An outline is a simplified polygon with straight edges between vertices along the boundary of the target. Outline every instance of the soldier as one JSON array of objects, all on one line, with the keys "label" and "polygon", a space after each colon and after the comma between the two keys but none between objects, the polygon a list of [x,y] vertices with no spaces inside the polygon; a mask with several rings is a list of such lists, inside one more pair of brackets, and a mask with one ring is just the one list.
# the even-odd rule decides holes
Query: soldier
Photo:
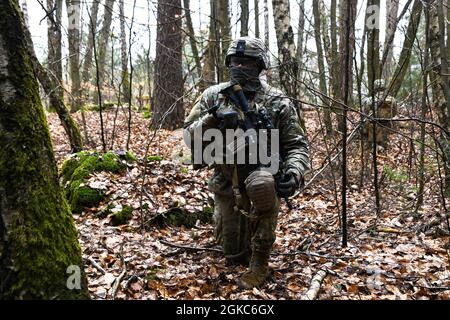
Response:
[{"label": "soldier", "polygon": [[[397,112],[397,104],[395,98],[389,95],[385,96],[386,85],[384,79],[377,79],[374,83],[374,93],[375,91],[374,101],[376,112],[375,118],[386,119],[390,119],[396,116]],[[387,148],[389,134],[393,128],[393,122],[389,120],[380,120],[377,122],[376,133],[376,140],[378,144],[384,148]],[[363,102],[363,112],[367,115],[372,114],[372,96],[367,96]],[[366,124],[363,129],[363,134],[369,143],[373,142],[373,126]]]},{"label": "soldier", "polygon": [[214,164],[214,175],[209,179],[208,188],[214,193],[215,207],[214,215],[216,239],[223,248],[227,265],[249,264],[248,271],[241,276],[239,282],[240,288],[247,289],[261,286],[269,276],[268,264],[271,248],[275,240],[275,231],[280,201],[280,197],[289,198],[304,185],[304,175],[310,167],[309,146],[300,125],[299,117],[296,108],[290,99],[279,90],[270,86],[260,78],[261,72],[268,69],[269,60],[264,43],[259,39],[248,37],[242,37],[231,42],[226,58],[226,65],[229,69],[230,81],[213,86],[205,90],[185,121],[185,129],[192,141],[195,130],[221,127],[226,116],[234,112],[239,115],[239,120],[244,121],[246,116],[233,101],[226,89],[235,84],[239,84],[247,101],[250,112],[267,115],[267,123],[273,124],[273,128],[279,130],[279,138],[281,165],[277,174],[268,173],[264,168],[246,165]]}]

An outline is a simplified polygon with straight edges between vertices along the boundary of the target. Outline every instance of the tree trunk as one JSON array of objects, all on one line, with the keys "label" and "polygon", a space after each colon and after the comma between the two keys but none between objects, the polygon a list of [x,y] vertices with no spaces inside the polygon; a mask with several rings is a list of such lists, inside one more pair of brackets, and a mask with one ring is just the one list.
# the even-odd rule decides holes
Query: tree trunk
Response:
[{"label": "tree trunk", "polygon": [[[378,13],[380,6],[380,0],[369,0],[368,5],[368,12],[366,12],[366,19],[367,23],[372,25],[368,29],[367,54],[367,63],[368,85],[369,92],[373,92],[373,85],[375,80],[380,78],[379,70],[380,60],[380,52],[379,29],[379,17],[373,9],[375,5],[378,9]],[[373,20],[369,19],[373,16]]]},{"label": "tree trunk", "polygon": [[195,37],[195,33],[190,12],[190,0],[183,0],[186,20],[186,25],[188,30],[188,34],[190,42],[192,53],[195,63],[198,77],[200,78],[202,74],[202,70],[200,58],[199,53],[197,46],[197,42]]},{"label": "tree trunk", "polygon": [[121,88],[122,96],[124,101],[130,101],[130,85],[128,67],[128,51],[126,35],[125,24],[124,4],[124,0],[120,0],[119,3],[120,27],[121,37],[120,35],[121,41],[121,64],[122,68],[121,77]]},{"label": "tree trunk", "polygon": [[71,93],[71,112],[75,112],[79,110],[81,102],[80,100],[81,94],[80,67],[79,60],[80,62],[80,20],[81,4],[79,0],[66,0],[67,12],[69,21],[68,32],[69,61],[70,69]]},{"label": "tree trunk", "polygon": [[388,87],[388,94],[394,97],[396,96],[401,86],[409,66],[412,49],[415,39],[421,16],[422,8],[422,4],[421,0],[415,0],[413,6],[412,11],[407,29],[403,46],[396,69],[393,75],[393,77]]},{"label": "tree trunk", "polygon": [[382,77],[388,81],[392,74],[394,67],[393,65],[394,59],[392,44],[389,44],[388,41],[395,33],[397,25],[396,24],[397,17],[399,6],[399,0],[388,0],[387,3],[386,29],[385,36],[385,40],[384,44],[383,53],[386,51],[387,56],[386,61],[383,66],[383,72]]},{"label": "tree trunk", "polygon": [[240,31],[240,35],[243,36],[248,36],[248,32],[249,12],[249,0],[240,0],[240,6],[241,10],[240,21],[241,22],[240,27],[241,25]]},{"label": "tree trunk", "polygon": [[220,30],[216,30],[220,35],[221,49],[221,53],[216,59],[218,64],[219,72],[219,82],[223,82],[229,80],[228,70],[225,65],[224,61],[232,38],[231,30],[230,17],[229,0],[219,0],[217,6],[218,12],[217,16],[219,21]]},{"label": "tree trunk", "polygon": [[[433,104],[438,110],[439,123],[447,130],[449,130],[450,110],[448,75],[448,62],[446,54],[445,39],[445,30],[442,4],[441,0],[432,0],[429,2],[430,8],[431,29],[430,36],[430,42],[431,46],[430,51],[432,66],[431,64],[430,76],[433,99]],[[440,141],[441,148],[444,161],[445,185],[445,193],[446,197],[450,197],[450,144],[448,136],[441,132]]]},{"label": "tree trunk", "polygon": [[[100,36],[98,44],[96,45],[97,49],[98,73],[98,81],[100,85],[100,91],[102,91],[105,79],[106,55],[108,44],[110,38],[111,26],[113,11],[114,4],[115,0],[106,0],[105,7],[104,17],[101,31],[100,32]],[[98,103],[99,101],[98,92],[95,96],[95,102]]]},{"label": "tree trunk", "polygon": [[278,58],[280,82],[282,87],[287,95],[295,99],[298,97],[298,85],[297,81],[298,69],[298,62],[296,59],[296,49],[295,47],[293,30],[290,21],[290,17],[289,0],[272,0],[272,4],[274,16],[275,26],[278,48]]},{"label": "tree trunk", "polygon": [[210,10],[211,12],[209,26],[209,36],[207,45],[204,54],[204,63],[202,69],[202,78],[199,84],[199,89],[201,93],[207,88],[212,85],[216,84],[215,77],[215,58],[217,50],[216,49],[216,44],[215,40],[216,36],[216,27],[217,27],[215,19],[216,8],[217,2],[214,0],[210,0]]},{"label": "tree trunk", "polygon": [[264,38],[266,47],[269,48],[269,15],[268,4],[268,0],[264,0],[264,27],[265,25],[264,34]]},{"label": "tree trunk", "polygon": [[[343,67],[346,65],[347,54],[352,60],[354,50],[355,36],[355,24],[357,8],[357,0],[340,0],[340,21],[343,22],[348,21],[349,25],[349,37],[347,40],[347,31],[344,23],[342,23],[340,28],[339,55],[340,74],[344,77],[346,71],[347,72],[348,86],[345,86],[344,81],[341,81],[338,99],[344,102],[344,97],[348,95],[348,103],[352,104],[353,72],[353,64],[349,62],[347,70]],[[338,128],[340,132],[344,132],[345,123],[342,111],[338,111],[339,114],[338,119]],[[348,40],[350,43],[348,51],[346,50],[347,44]],[[350,7],[350,11],[346,10],[348,4]],[[350,12],[350,18],[346,15]]]},{"label": "tree trunk", "polygon": [[303,63],[303,40],[304,36],[305,14],[305,0],[300,0],[299,7],[299,21],[298,28],[297,49],[297,60],[299,64],[298,73],[298,79],[302,79]]},{"label": "tree trunk", "polygon": [[72,152],[80,152],[83,148],[83,143],[79,129],[76,123],[73,119],[65,105],[63,99],[55,89],[57,85],[54,81],[48,74],[37,58],[35,53],[31,36],[29,30],[25,28],[24,30],[24,34],[27,45],[29,58],[34,72],[46,94],[50,97],[50,106],[56,111],[61,122],[68,137]]},{"label": "tree trunk", "polygon": [[77,232],[68,206],[60,188],[55,160],[49,133],[38,91],[38,86],[30,60],[22,17],[18,10],[17,0],[2,0],[0,4],[0,176],[0,299],[88,299],[86,283],[82,270],[83,266],[80,249],[77,239]]},{"label": "tree trunk", "polygon": [[181,13],[181,0],[158,0],[158,15],[157,39],[155,67],[155,99],[154,122],[158,127],[161,123],[163,128],[175,130],[181,126],[184,120],[184,111],[182,102],[183,90],[182,57]]},{"label": "tree trunk", "polygon": [[88,96],[89,96],[90,80],[93,55],[93,47],[95,39],[95,35],[97,30],[98,10],[99,6],[99,0],[94,0],[91,7],[89,14],[88,33],[88,42],[83,66],[82,77],[84,92],[84,102],[85,104]]},{"label": "tree trunk", "polygon": [[258,38],[260,37],[260,29],[259,22],[260,24],[259,15],[259,0],[254,0],[254,4],[255,20],[255,37]]},{"label": "tree trunk", "polygon": [[62,38],[61,29],[63,0],[47,0],[47,10],[49,14],[47,18],[48,24],[48,68],[56,86],[51,89],[55,90],[60,99],[64,98],[63,78],[62,63]]},{"label": "tree trunk", "polygon": [[[327,96],[327,89],[325,69],[324,62],[324,57],[321,40],[321,19],[320,14],[319,5],[318,1],[313,1],[314,30],[316,46],[317,50],[317,55],[319,71],[319,84],[321,93],[325,96]],[[330,110],[328,107],[330,102],[324,97],[318,97],[322,100],[325,107],[324,112],[324,121],[326,129],[327,134],[331,136],[332,130],[332,126]]]}]

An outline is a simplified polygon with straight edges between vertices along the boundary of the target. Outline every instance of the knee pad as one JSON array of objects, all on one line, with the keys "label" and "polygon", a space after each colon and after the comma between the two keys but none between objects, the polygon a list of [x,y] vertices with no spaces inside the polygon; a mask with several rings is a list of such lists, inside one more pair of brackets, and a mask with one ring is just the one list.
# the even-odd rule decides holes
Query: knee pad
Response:
[{"label": "knee pad", "polygon": [[249,198],[253,204],[256,212],[260,214],[267,212],[271,210],[275,207],[276,203],[276,199],[275,182],[273,175],[268,172],[264,171],[255,171],[249,175],[245,181],[246,190]]}]

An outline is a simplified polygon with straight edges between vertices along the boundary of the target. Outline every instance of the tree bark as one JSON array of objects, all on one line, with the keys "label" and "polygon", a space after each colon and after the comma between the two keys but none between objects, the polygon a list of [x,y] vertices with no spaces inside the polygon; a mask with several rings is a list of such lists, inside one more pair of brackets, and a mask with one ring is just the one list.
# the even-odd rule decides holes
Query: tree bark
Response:
[{"label": "tree bark", "polygon": [[55,89],[57,85],[39,61],[35,53],[31,36],[29,30],[25,28],[24,33],[25,40],[27,44],[28,54],[33,70],[43,89],[50,99],[50,106],[54,108],[68,137],[72,152],[80,152],[83,148],[83,143],[79,129],[76,123],[73,119],[64,103],[63,99]]},{"label": "tree bark", "polygon": [[182,97],[183,93],[182,54],[181,17],[181,0],[158,0],[158,15],[157,39],[155,67],[155,102],[154,123],[162,126],[164,128],[173,130],[178,128],[182,125],[184,118],[184,113]]},{"label": "tree bark", "polygon": [[382,75],[383,79],[389,80],[392,74],[394,67],[393,65],[394,59],[392,44],[388,43],[388,41],[395,33],[397,25],[396,26],[397,17],[399,6],[399,0],[387,0],[387,8],[386,12],[387,14],[386,18],[387,24],[386,22],[385,40],[383,48],[383,56],[385,51],[387,55],[386,61],[383,67]]},{"label": "tree bark", "polygon": [[415,39],[421,16],[422,8],[422,4],[421,0],[415,0],[413,4],[412,12],[410,18],[402,49],[397,66],[392,79],[388,87],[388,94],[394,97],[396,96],[401,86],[409,66],[412,49]]},{"label": "tree bark", "polygon": [[53,78],[56,86],[52,89],[56,91],[61,100],[64,98],[63,78],[62,63],[62,36],[61,32],[62,16],[62,12],[63,0],[47,0],[47,10],[49,13],[47,20],[48,28],[48,68]]},{"label": "tree bark", "polygon": [[297,49],[297,60],[299,64],[298,73],[298,79],[302,79],[303,63],[303,40],[304,36],[305,14],[305,0],[300,0],[299,7],[299,21],[298,28]]},{"label": "tree bark", "polygon": [[297,81],[298,69],[298,62],[296,59],[296,51],[294,39],[294,35],[290,20],[290,15],[289,0],[272,0],[272,4],[274,16],[275,26],[278,48],[279,73],[281,85],[287,95],[295,99],[298,97],[298,85]]},{"label": "tree bark", "polygon": [[240,35],[243,36],[248,36],[248,32],[249,12],[249,0],[240,0],[240,6],[241,10],[240,21],[241,22],[240,27]]},{"label": "tree bark", "polygon": [[232,38],[231,30],[230,17],[229,0],[219,0],[217,6],[218,14],[216,15],[219,22],[220,30],[215,31],[220,34],[221,53],[216,59],[218,64],[219,74],[219,82],[223,82],[229,80],[228,70],[225,65],[224,61]]},{"label": "tree bark", "polygon": [[[374,21],[378,21],[378,23],[374,23],[374,25],[370,28],[368,28],[367,55],[367,66],[368,82],[368,86],[369,92],[373,92],[373,85],[375,80],[380,78],[379,70],[380,60],[380,48],[379,33],[379,20]],[[369,0],[367,9],[371,9],[375,6],[380,9],[380,0]],[[374,19],[380,19],[376,16],[375,11],[366,12],[366,22],[370,17],[375,16]]]},{"label": "tree bark", "polygon": [[[340,74],[345,78],[345,74],[347,71],[348,86],[345,85],[344,81],[341,81],[338,99],[344,102],[344,97],[348,95],[348,103],[351,103],[352,99],[353,77],[353,64],[349,62],[348,68],[344,68],[347,60],[347,54],[350,60],[351,60],[353,56],[355,39],[355,24],[357,8],[357,0],[340,0],[340,21],[341,21],[339,45],[339,56]],[[338,127],[340,132],[344,132],[345,123],[342,111],[338,111],[339,114],[338,119]],[[349,24],[348,37],[347,39],[347,32],[346,27],[343,27],[348,20]],[[347,52],[347,41],[349,41],[349,47]],[[350,11],[345,9],[350,5]],[[350,17],[348,17],[348,13],[350,13]]]},{"label": "tree bark", "polygon": [[[442,4],[441,0],[429,0],[430,10],[430,20],[431,25],[430,36],[430,53],[432,65],[431,64],[430,76],[433,99],[433,105],[437,108],[438,112],[439,123],[447,130],[449,130],[450,112],[450,97],[448,79],[448,62],[446,54],[445,39],[445,29]],[[450,145],[449,138],[442,130],[439,141],[444,162],[445,184],[445,193],[446,197],[450,197]]]},{"label": "tree bark", "polygon": [[215,60],[216,54],[217,52],[215,38],[216,40],[216,30],[217,26],[216,21],[216,10],[217,2],[214,0],[210,0],[209,3],[211,12],[209,26],[209,33],[208,42],[204,54],[204,63],[202,69],[202,78],[199,84],[199,89],[201,93],[207,88],[212,85],[216,84],[215,75],[215,67],[216,69]]},{"label": "tree bark", "polygon": [[255,37],[258,38],[260,37],[260,29],[259,22],[260,24],[259,15],[259,0],[254,0],[254,4],[255,20]]},{"label": "tree bark", "polygon": [[0,299],[87,299],[88,295],[80,249],[77,239],[77,232],[69,209],[59,184],[56,164],[46,120],[40,99],[38,86],[30,60],[24,26],[17,0],[5,0],[0,2],[0,196]]},{"label": "tree bark", "polygon": [[197,42],[195,37],[195,33],[190,12],[190,0],[183,0],[186,20],[186,25],[188,30],[188,34],[193,57],[195,62],[198,77],[200,78],[202,74],[202,69],[201,62],[197,45]]},{"label": "tree bark", "polygon": [[[328,95],[327,90],[326,78],[324,61],[324,57],[322,45],[321,40],[321,17],[320,12],[319,5],[318,1],[313,1],[314,30],[316,46],[317,50],[317,55],[319,71],[319,81],[320,91],[326,96]],[[332,126],[330,110],[328,107],[329,105],[329,101],[320,97],[325,107],[324,112],[324,122],[327,134],[331,136],[332,130]]]},{"label": "tree bark", "polygon": [[128,51],[126,35],[125,24],[124,4],[124,0],[120,0],[119,3],[120,28],[121,36],[120,35],[121,40],[121,64],[122,68],[121,81],[121,90],[124,101],[130,101],[130,85],[128,67]]},{"label": "tree bark", "polygon": [[69,61],[70,69],[71,93],[71,112],[75,112],[79,110],[81,102],[81,91],[80,68],[80,20],[81,4],[79,0],[66,0],[67,12],[69,21],[68,32]]},{"label": "tree bark", "polygon": [[91,77],[90,71],[91,73],[93,54],[93,47],[95,39],[95,36],[97,29],[98,11],[99,5],[99,0],[93,0],[93,2],[89,13],[88,34],[88,42],[83,66],[82,77],[84,96],[84,103],[89,95],[89,85]]},{"label": "tree bark", "polygon": [[[108,44],[110,37],[113,9],[115,0],[106,0],[105,9],[102,27],[100,32],[100,36],[98,44],[96,45],[97,49],[98,71],[98,81],[100,85],[100,91],[102,91],[105,80],[106,55]],[[99,98],[97,93],[95,96],[95,102],[98,104]]]},{"label": "tree bark", "polygon": [[268,0],[264,0],[264,28],[265,26],[264,33],[264,38],[266,47],[269,48],[269,15],[268,4]]}]

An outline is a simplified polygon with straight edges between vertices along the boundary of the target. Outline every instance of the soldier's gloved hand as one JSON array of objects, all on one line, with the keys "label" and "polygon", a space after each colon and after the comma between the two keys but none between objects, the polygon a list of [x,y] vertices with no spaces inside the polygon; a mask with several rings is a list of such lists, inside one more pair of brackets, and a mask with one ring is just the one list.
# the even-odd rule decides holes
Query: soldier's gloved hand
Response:
[{"label": "soldier's gloved hand", "polygon": [[287,171],[281,178],[278,182],[277,188],[278,190],[278,195],[283,198],[290,197],[294,195],[296,191],[300,186],[300,182],[294,173]]}]

